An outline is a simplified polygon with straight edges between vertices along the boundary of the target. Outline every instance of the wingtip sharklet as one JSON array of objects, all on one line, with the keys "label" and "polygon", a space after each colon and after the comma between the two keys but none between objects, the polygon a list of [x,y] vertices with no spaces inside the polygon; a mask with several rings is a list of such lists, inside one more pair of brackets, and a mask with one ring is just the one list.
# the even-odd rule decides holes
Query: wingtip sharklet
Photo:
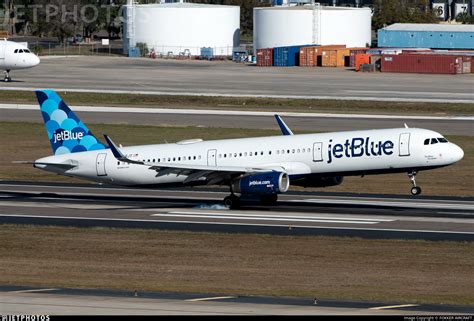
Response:
[{"label": "wingtip sharklet", "polygon": [[294,135],[290,128],[288,127],[279,114],[274,114],[274,116],[280,128],[283,135]]}]

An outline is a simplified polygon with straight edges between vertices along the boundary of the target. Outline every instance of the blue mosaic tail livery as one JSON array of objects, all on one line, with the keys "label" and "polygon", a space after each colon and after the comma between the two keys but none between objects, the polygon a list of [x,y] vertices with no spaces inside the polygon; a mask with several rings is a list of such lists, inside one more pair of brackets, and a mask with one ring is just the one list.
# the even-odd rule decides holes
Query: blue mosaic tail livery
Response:
[{"label": "blue mosaic tail livery", "polygon": [[53,151],[54,155],[106,149],[106,148],[91,132],[88,128],[76,115],[59,96],[54,90],[39,90],[35,92],[40,106],[46,129]]}]

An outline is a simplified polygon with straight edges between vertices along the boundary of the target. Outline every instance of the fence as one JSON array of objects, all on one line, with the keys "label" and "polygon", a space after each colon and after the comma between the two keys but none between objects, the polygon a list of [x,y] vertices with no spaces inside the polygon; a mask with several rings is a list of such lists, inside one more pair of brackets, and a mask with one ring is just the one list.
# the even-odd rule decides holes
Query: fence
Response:
[{"label": "fence", "polygon": [[110,41],[108,45],[102,45],[102,41],[95,41],[88,43],[77,43],[67,42],[63,44],[56,41],[47,41],[38,40],[34,41],[29,41],[28,46],[32,51],[41,56],[50,55],[123,55],[123,47],[121,41]]}]

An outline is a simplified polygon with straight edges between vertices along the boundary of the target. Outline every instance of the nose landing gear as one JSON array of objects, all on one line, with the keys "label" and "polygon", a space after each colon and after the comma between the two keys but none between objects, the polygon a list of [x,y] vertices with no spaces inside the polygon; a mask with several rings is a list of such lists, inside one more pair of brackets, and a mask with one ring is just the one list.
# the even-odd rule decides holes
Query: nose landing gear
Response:
[{"label": "nose landing gear", "polygon": [[411,194],[415,196],[415,195],[419,195],[421,193],[421,189],[420,187],[416,185],[416,176],[417,172],[413,170],[413,171],[407,173],[411,181],[413,186],[411,189]]},{"label": "nose landing gear", "polygon": [[11,70],[8,70],[4,71],[4,82],[11,82],[10,71]]}]

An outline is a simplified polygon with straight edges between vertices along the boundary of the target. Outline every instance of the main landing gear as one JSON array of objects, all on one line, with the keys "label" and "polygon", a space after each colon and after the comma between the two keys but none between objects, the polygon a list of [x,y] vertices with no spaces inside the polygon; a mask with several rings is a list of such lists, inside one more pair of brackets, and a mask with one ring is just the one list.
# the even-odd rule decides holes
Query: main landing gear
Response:
[{"label": "main landing gear", "polygon": [[[232,209],[236,209],[240,208],[240,197],[232,193],[232,194],[224,198],[224,204],[227,208]],[[262,205],[274,205],[276,204],[278,199],[278,195],[276,194],[272,194],[268,195],[264,195],[260,196],[259,200]]]},{"label": "main landing gear", "polygon": [[11,70],[8,70],[4,71],[4,82],[11,82],[10,71]]},{"label": "main landing gear", "polygon": [[240,206],[240,197],[232,193],[232,194],[224,198],[224,204],[227,208],[232,209],[238,209]]},{"label": "main landing gear", "polygon": [[421,189],[420,187],[416,185],[416,179],[415,179],[417,172],[413,170],[413,171],[407,173],[413,185],[413,186],[411,189],[411,194],[415,196],[415,195],[419,195],[421,193]]}]

